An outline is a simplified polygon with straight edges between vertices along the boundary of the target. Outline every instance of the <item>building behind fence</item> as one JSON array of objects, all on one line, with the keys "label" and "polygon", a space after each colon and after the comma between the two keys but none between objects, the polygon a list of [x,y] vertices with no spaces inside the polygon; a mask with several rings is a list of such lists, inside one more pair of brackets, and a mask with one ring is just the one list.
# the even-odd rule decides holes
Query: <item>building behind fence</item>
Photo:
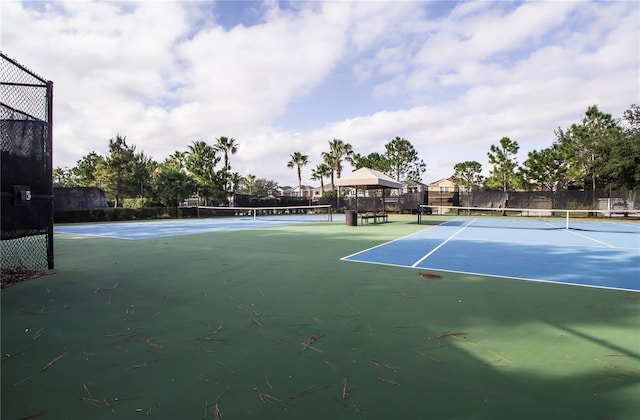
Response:
[{"label": "building behind fence", "polygon": [[52,103],[53,83],[42,78],[0,52],[0,146],[1,156],[0,263],[2,269],[13,268],[31,270],[45,270],[54,268],[53,243],[52,139]]}]

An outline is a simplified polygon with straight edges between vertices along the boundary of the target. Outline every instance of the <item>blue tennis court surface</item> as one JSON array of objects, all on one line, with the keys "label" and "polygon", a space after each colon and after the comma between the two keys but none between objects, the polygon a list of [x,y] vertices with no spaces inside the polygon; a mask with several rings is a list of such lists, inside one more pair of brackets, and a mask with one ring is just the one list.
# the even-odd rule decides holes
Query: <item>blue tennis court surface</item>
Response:
[{"label": "blue tennis court surface", "polygon": [[[287,215],[287,217],[276,216],[272,219],[267,218],[237,217],[202,219],[189,219],[154,221],[97,223],[83,224],[55,225],[54,233],[124,239],[133,240],[203,233],[239,229],[252,229],[315,222],[327,222],[327,215]],[[341,216],[333,217],[333,221],[339,221]]]},{"label": "blue tennis court surface", "polygon": [[388,265],[530,280],[634,291],[640,291],[640,224],[612,222],[581,222],[569,230],[563,229],[561,220],[557,225],[544,221],[519,221],[499,220],[500,226],[491,227],[489,221],[461,217],[361,252],[343,258],[343,260]]}]

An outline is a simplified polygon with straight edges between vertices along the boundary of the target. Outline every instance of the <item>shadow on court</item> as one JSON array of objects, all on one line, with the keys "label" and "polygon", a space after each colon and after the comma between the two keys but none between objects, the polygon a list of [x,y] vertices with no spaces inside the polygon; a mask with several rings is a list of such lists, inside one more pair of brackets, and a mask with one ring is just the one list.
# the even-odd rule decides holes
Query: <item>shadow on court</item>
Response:
[{"label": "shadow on court", "polygon": [[339,258],[426,228],[415,224],[414,218],[395,217],[388,224],[347,227],[340,222],[220,232],[133,241],[63,235],[56,236],[56,269],[53,274],[2,290],[2,418],[9,418],[203,418],[437,418],[493,419],[500,418],[634,418],[639,411],[640,376],[639,333],[640,295],[635,293],[346,262]]}]

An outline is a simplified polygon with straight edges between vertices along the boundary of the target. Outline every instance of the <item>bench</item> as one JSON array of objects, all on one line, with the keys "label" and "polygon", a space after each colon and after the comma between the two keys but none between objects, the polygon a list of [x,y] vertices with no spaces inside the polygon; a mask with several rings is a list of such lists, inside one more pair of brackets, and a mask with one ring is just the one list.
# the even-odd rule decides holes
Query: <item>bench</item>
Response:
[{"label": "bench", "polygon": [[388,221],[388,217],[387,213],[383,212],[376,212],[378,213],[371,212],[367,212],[365,213],[361,213],[360,215],[362,224],[363,223],[367,222],[371,219],[373,219],[374,223],[377,223],[379,219],[382,221],[386,222]]}]

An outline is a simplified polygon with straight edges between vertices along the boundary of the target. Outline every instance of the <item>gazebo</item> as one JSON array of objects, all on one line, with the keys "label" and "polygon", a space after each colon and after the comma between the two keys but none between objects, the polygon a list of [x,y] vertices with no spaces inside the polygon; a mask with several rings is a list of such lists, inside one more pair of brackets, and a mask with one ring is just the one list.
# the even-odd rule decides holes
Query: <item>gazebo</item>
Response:
[{"label": "gazebo", "polygon": [[[381,172],[368,168],[361,168],[340,178],[335,181],[335,185],[341,187],[354,187],[356,190],[356,214],[357,212],[357,195],[358,189],[371,190],[382,190],[383,208],[384,211],[384,189],[398,189],[402,188],[402,184],[385,174]],[[366,218],[373,218],[375,222],[379,217],[375,211],[372,215],[366,216]],[[386,215],[380,216],[386,219]],[[347,215],[347,223],[349,219]],[[362,220],[366,220],[364,216]]]}]

